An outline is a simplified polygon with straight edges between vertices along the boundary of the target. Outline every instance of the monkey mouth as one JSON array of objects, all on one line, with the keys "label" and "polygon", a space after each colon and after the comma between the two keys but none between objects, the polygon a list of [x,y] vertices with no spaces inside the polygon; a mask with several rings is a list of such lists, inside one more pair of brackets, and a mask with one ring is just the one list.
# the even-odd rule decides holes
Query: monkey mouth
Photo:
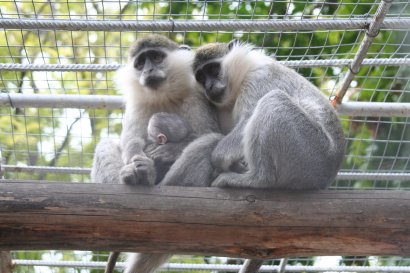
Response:
[{"label": "monkey mouth", "polygon": [[157,89],[165,82],[166,78],[162,77],[152,76],[145,78],[145,82],[144,85],[149,88],[152,89],[156,90]]},{"label": "monkey mouth", "polygon": [[222,102],[224,97],[224,89],[219,89],[217,90],[208,90],[207,89],[206,94],[208,98],[211,102],[218,103],[218,104]]}]

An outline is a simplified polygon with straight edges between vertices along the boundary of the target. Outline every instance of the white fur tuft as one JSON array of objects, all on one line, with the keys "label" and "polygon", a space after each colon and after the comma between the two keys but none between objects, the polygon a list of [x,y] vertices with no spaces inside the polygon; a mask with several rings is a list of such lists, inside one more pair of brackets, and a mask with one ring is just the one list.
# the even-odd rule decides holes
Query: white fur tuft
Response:
[{"label": "white fur tuft", "polygon": [[271,64],[273,60],[269,57],[265,55],[263,51],[259,50],[255,50],[252,45],[248,44],[239,43],[234,45],[233,47],[223,60],[222,65],[223,72],[225,79],[228,79],[228,90],[229,97],[227,100],[228,104],[233,102],[237,98],[240,91],[243,83],[250,71],[265,65]]},{"label": "white fur tuft", "polygon": [[193,54],[191,51],[185,50],[179,50],[172,52],[168,52],[168,56],[165,61],[168,63],[167,72],[167,78],[165,83],[157,90],[152,90],[142,85],[133,66],[133,60],[131,60],[123,67],[118,70],[114,79],[117,88],[123,93],[125,102],[127,108],[137,107],[142,104],[151,104],[160,108],[167,108],[167,106],[185,97],[194,89],[195,81],[192,70]]}]

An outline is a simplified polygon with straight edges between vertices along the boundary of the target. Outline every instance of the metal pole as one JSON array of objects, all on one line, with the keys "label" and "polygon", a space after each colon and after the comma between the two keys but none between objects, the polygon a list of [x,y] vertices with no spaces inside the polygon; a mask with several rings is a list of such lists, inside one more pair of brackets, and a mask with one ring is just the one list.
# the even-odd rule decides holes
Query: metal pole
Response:
[{"label": "metal pole", "polygon": [[[372,180],[387,181],[391,180],[402,181],[410,181],[410,172],[358,172],[353,170],[351,171],[345,171],[339,172],[336,178],[338,180]],[[37,166],[28,166],[6,165],[1,165],[2,169],[4,173],[8,172],[37,173],[44,173],[67,174],[76,174],[89,175],[91,170],[90,168],[70,167],[59,167]]]},{"label": "metal pole", "polygon": [[[74,72],[85,71],[96,72],[100,71],[104,72],[115,71],[123,66],[119,64],[18,64],[0,63],[0,71],[44,71],[51,72],[55,71]],[[289,61],[278,61],[279,63],[288,67],[295,68],[331,67],[342,67],[347,66],[353,63],[353,59],[332,59],[328,60],[311,60]],[[364,59],[361,65],[372,66],[379,66],[383,65],[388,66],[410,66],[410,58],[375,58],[373,59]]]},{"label": "metal pole", "polygon": [[391,6],[393,0],[383,0],[380,4],[377,11],[373,18],[364,38],[356,54],[352,64],[349,68],[349,70],[343,80],[338,92],[333,100],[333,105],[340,104],[347,90],[356,74],[358,73],[361,65],[369,49],[373,42],[374,38],[378,35],[383,23],[384,18]]},{"label": "metal pole", "polygon": [[[12,19],[9,18],[5,19],[0,19],[0,28],[9,29],[39,30],[62,31],[161,31],[220,31],[289,31],[312,30],[350,30],[365,29],[372,21],[368,19],[322,19],[294,20],[200,20],[121,20],[108,20],[104,21],[100,20],[59,20],[37,19]],[[383,29],[406,29],[410,28],[410,19],[399,18],[401,19],[387,19],[379,26]]]},{"label": "metal pole", "polygon": [[[27,108],[71,108],[82,109],[86,108],[107,109],[123,109],[123,101],[121,96],[97,95],[68,95],[28,94],[6,93],[0,93],[0,107]],[[337,106],[338,115],[349,116],[354,116],[358,117],[362,116],[389,117],[410,117],[410,103],[392,103],[370,102],[345,102],[342,104]]]}]

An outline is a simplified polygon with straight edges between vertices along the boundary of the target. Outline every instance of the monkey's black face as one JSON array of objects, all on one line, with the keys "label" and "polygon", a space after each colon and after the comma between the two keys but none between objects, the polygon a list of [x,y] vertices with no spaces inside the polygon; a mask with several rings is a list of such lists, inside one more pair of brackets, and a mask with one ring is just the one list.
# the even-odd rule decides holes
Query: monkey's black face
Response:
[{"label": "monkey's black face", "polygon": [[226,85],[223,80],[221,66],[220,62],[211,61],[205,64],[197,69],[195,73],[195,77],[197,82],[203,86],[206,92],[207,97],[213,102],[218,103],[222,102],[225,93]]},{"label": "monkey's black face", "polygon": [[165,66],[166,66],[164,61],[167,57],[166,53],[162,50],[158,49],[148,49],[150,50],[143,51],[137,55],[134,61],[134,67],[137,71],[139,75],[139,80],[140,84],[147,87],[151,89],[157,89],[165,82],[166,78]]}]

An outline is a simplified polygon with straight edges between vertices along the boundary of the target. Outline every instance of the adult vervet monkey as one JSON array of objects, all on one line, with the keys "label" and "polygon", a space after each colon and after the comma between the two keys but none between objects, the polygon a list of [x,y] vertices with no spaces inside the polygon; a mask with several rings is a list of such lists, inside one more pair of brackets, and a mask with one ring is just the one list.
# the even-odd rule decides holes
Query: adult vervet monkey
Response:
[{"label": "adult vervet monkey", "polygon": [[[150,117],[154,114],[160,112],[176,113],[186,120],[192,129],[194,134],[198,136],[219,131],[215,116],[211,106],[202,93],[198,91],[199,86],[193,77],[192,64],[194,54],[184,46],[182,48],[168,38],[158,35],[152,35],[138,40],[129,50],[129,56],[127,65],[119,70],[116,75],[117,87],[123,92],[125,100],[125,111],[120,143],[112,141],[103,141],[97,144],[91,176],[92,182],[117,184],[124,183],[132,185],[139,184],[154,185],[156,180],[156,173],[154,163],[156,157],[165,161],[169,158],[174,158],[174,154],[180,154],[186,143],[167,145],[160,145],[155,149],[150,151],[150,157],[145,154],[144,150],[148,139],[147,128]],[[170,254],[136,254],[129,262],[125,273],[147,273],[152,272],[169,258]]]},{"label": "adult vervet monkey", "polygon": [[[209,44],[198,49],[194,62],[194,71],[197,82],[202,85],[205,95],[217,108],[220,126],[226,135],[218,144],[212,155],[212,164],[223,172],[213,182],[213,186],[228,187],[301,189],[317,189],[327,187],[334,179],[340,167],[344,153],[344,137],[340,122],[334,110],[329,102],[314,85],[293,70],[283,66],[260,51],[253,50],[252,46],[234,41],[229,44]],[[244,159],[248,169],[245,173],[236,173],[229,170],[232,164]]]},{"label": "adult vervet monkey", "polygon": [[[197,82],[202,85],[205,95],[218,108],[218,119],[223,132],[227,134],[217,145],[212,153],[211,160],[213,166],[220,169],[220,173],[212,183],[213,186],[224,187],[264,188],[302,190],[326,188],[334,179],[341,165],[344,153],[344,136],[338,117],[328,101],[314,85],[293,70],[283,66],[260,51],[253,50],[252,46],[234,41],[229,44],[216,43],[203,46],[197,50],[194,62],[194,71]],[[262,260],[247,260],[240,273],[256,273],[262,264]],[[240,173],[232,171],[232,166],[243,160],[248,170]]]}]

